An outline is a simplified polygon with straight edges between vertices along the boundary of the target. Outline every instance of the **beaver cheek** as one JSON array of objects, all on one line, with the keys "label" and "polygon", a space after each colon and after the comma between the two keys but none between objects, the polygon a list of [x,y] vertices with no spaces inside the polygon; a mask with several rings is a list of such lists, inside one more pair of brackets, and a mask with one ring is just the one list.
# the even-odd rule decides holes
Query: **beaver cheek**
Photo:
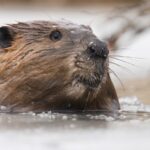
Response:
[{"label": "beaver cheek", "polygon": [[72,97],[76,99],[76,100],[82,97],[86,90],[85,86],[83,84],[79,83],[78,82],[74,80],[73,82],[72,80],[72,85],[68,87],[67,87],[65,92],[68,97]]}]

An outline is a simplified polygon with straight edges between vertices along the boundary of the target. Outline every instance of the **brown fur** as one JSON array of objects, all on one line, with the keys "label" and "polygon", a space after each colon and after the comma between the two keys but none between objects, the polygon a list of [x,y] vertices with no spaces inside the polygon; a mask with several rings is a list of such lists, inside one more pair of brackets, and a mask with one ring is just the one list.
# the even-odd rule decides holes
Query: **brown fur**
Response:
[{"label": "brown fur", "polygon": [[[92,32],[90,28],[85,26],[62,22],[56,22],[36,21],[38,22],[26,23],[20,23],[7,26],[12,33],[13,39],[11,42],[11,46],[4,48],[0,48],[0,104],[8,107],[8,111],[18,112],[35,111],[62,110],[102,110],[113,111],[119,109],[119,105],[117,95],[109,75],[108,68],[108,57],[106,60],[98,59],[93,60],[88,58],[88,56],[85,52],[89,43],[94,41],[98,41],[97,37]],[[49,34],[56,29],[62,32],[63,37],[60,41],[56,42],[49,40]],[[99,83],[98,86],[91,87],[80,82],[78,82],[78,79],[86,79],[86,81],[93,85]]]}]

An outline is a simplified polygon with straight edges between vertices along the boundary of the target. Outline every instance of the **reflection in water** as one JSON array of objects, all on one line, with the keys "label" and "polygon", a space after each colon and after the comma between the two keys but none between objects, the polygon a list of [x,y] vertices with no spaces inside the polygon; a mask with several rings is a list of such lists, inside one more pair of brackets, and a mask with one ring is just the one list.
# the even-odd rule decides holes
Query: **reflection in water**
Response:
[{"label": "reflection in water", "polygon": [[[101,115],[97,113],[93,115],[89,114],[70,114],[46,113],[36,114],[32,113],[22,114],[0,114],[0,150],[45,150],[98,150],[102,149],[111,150],[149,150],[150,146],[150,106],[142,104],[136,97],[127,97],[120,99],[121,106],[121,110],[118,115],[112,116]],[[109,28],[104,25],[105,29],[103,31],[102,24],[106,17],[98,15],[99,16],[95,16],[84,14],[84,15],[79,12],[74,14],[70,12],[56,12],[58,11],[51,12],[47,11],[44,15],[41,9],[41,12],[25,10],[20,11],[20,10],[11,11],[10,9],[1,8],[0,13],[1,18],[0,24],[10,23],[18,21],[24,21],[36,19],[49,20],[49,19],[64,18],[64,17],[75,22],[80,23],[89,24],[89,21],[95,20],[95,24],[92,25],[95,33],[102,39],[102,33],[107,34],[105,33],[110,32],[114,26],[110,23],[111,28]],[[140,43],[138,38],[131,48],[127,51],[122,51],[117,54],[120,55],[127,56],[140,57],[145,58],[149,53],[149,31],[147,37],[145,33],[142,37],[141,36],[143,43]],[[142,62],[144,63],[139,62],[142,67],[142,72],[134,74],[139,75],[147,74],[147,70],[149,71],[149,63]],[[124,72],[121,69],[122,75],[119,71],[119,76],[123,77]],[[5,107],[2,106],[1,109],[5,111]],[[135,72],[133,67],[130,67],[133,72]],[[132,51],[133,48],[137,51]],[[134,63],[137,64],[137,61]]]},{"label": "reflection in water", "polygon": [[89,114],[69,114],[47,113],[33,114],[35,113],[19,114],[0,114],[0,147],[6,150],[12,149],[15,150],[20,150],[20,146],[24,150],[36,149],[37,150],[45,150],[54,149],[58,150],[62,149],[67,150],[73,149],[90,150],[94,148],[94,150],[98,150],[100,148],[106,148],[118,150],[123,149],[132,149],[136,148],[136,150],[147,149],[150,147],[149,141],[150,137],[150,106],[146,106],[141,103],[136,97],[130,97],[126,98],[121,98],[120,100],[122,109],[119,114],[114,117],[96,114],[93,115]]}]

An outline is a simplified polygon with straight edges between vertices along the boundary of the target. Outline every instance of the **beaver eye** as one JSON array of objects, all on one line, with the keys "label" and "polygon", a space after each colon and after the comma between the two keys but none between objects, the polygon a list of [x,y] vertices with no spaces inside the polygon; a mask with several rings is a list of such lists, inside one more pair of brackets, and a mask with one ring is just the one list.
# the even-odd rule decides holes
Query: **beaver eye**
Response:
[{"label": "beaver eye", "polygon": [[62,33],[60,31],[56,30],[57,31],[52,31],[50,35],[50,39],[53,41],[58,41],[62,39]]}]

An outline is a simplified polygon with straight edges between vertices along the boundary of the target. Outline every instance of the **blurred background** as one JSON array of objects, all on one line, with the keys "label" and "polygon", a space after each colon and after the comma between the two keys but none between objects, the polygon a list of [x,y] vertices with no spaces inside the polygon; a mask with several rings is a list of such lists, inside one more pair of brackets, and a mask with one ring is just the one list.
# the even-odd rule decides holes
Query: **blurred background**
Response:
[{"label": "blurred background", "polygon": [[93,150],[105,149],[118,150],[135,150],[150,150],[150,144],[149,142],[150,138],[150,88],[150,0],[0,0],[0,26],[12,23],[16,23],[22,21],[47,20],[63,20],[70,21],[75,23],[88,25],[92,28],[94,33],[99,37],[99,39],[107,43],[110,50],[110,67],[112,71],[110,73],[116,88],[121,104],[121,108],[124,112],[116,119],[110,116],[98,115],[95,116],[91,115],[79,115],[75,114],[71,115],[45,113],[37,114],[32,113],[22,114],[0,114],[0,150],[7,150],[34,150],[32,149],[41,150]]},{"label": "blurred background", "polygon": [[34,5],[41,5],[46,6],[50,4],[51,5],[56,5],[57,7],[60,6],[71,6],[75,4],[75,5],[80,6],[78,5],[82,6],[80,5],[87,5],[85,6],[90,5],[91,7],[91,4],[97,6],[97,5],[101,5],[102,3],[106,4],[115,3],[135,3],[142,2],[142,0],[81,0],[83,1],[79,0],[42,0],[44,1],[38,0],[0,0],[1,4],[6,4],[6,5],[10,4],[14,4],[14,5],[18,4],[23,5],[23,4],[28,5],[28,4],[36,6]]},{"label": "blurred background", "polygon": [[102,40],[108,43],[109,48],[112,54],[116,56],[116,58],[110,58],[110,65],[114,73],[111,73],[117,89],[119,97],[126,96],[135,96],[142,100],[145,103],[150,103],[149,99],[150,95],[150,81],[149,77],[150,71],[150,58],[149,60],[150,48],[149,44],[150,38],[150,0],[0,0],[0,26],[9,23],[15,23],[19,21],[46,20],[59,20],[61,19],[71,21],[80,24],[85,24],[91,26],[95,34]]}]

